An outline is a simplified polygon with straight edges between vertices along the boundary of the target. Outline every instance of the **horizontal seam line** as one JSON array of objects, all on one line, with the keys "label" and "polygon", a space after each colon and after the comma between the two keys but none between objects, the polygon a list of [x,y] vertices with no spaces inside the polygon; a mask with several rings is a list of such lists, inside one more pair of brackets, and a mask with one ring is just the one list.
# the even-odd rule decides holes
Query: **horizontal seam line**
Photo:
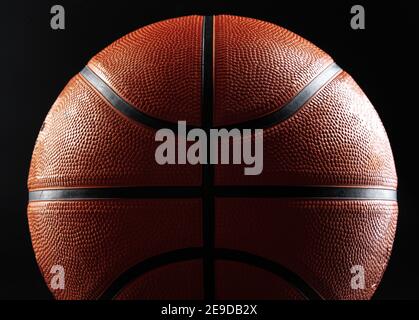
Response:
[{"label": "horizontal seam line", "polygon": [[[248,186],[244,187],[232,186],[227,187],[214,187],[214,196],[221,198],[288,198],[319,199],[336,199],[359,200],[397,200],[397,190],[381,188],[327,187],[313,187],[305,186],[301,187],[291,186],[282,186],[278,187],[266,186]],[[111,199],[151,199],[155,198],[160,199],[174,199],[195,198],[202,197],[205,190],[201,187],[190,187],[184,188],[180,187],[162,188],[157,187],[151,188],[143,187],[145,188],[122,188],[58,189],[38,190],[29,192],[29,201],[68,200]]]}]

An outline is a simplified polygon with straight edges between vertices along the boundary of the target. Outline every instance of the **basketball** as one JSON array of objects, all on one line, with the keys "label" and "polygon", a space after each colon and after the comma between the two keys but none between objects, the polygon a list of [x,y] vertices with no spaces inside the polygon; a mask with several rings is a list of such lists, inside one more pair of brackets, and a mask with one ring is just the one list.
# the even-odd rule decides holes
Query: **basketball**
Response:
[{"label": "basketball", "polygon": [[[139,29],[119,39],[94,56],[81,71],[70,80],[52,106],[39,133],[33,153],[28,180],[29,197],[28,218],[33,248],[44,279],[56,299],[191,299],[195,300],[254,299],[370,299],[379,285],[391,253],[397,222],[397,178],[391,147],[384,128],[373,106],[356,82],[326,53],[298,35],[271,23],[237,16],[218,15],[214,16],[188,16],[162,21]],[[234,130],[250,133],[227,140],[230,146],[238,140],[242,157],[235,161],[193,163],[179,153],[191,154],[192,141],[176,129],[179,122],[185,123],[185,131],[210,136],[213,129]],[[157,151],[162,143],[155,136],[162,129],[172,129],[176,150],[173,163],[157,162]],[[264,131],[260,170],[247,174],[250,164],[245,157],[246,143],[256,142],[258,129]],[[212,143],[208,138],[199,154],[213,156]],[[63,282],[58,288],[53,285],[59,272]]]}]

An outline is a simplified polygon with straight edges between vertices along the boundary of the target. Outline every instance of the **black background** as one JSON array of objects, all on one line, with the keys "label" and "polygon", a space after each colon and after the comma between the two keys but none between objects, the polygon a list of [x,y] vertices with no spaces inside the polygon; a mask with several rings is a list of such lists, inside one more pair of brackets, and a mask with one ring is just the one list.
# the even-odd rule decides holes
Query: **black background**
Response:
[{"label": "black background", "polygon": [[[399,180],[399,222],[392,257],[383,279],[373,299],[419,299],[419,216],[416,204],[418,176],[416,166],[418,162],[416,156],[418,144],[417,121],[417,50],[412,46],[419,41],[415,10],[410,5],[413,1],[400,2],[367,1],[298,1],[294,0],[265,2],[203,1],[111,1],[27,1],[0,2],[0,94],[1,143],[0,238],[0,299],[51,299],[50,294],[37,267],[31,245],[26,216],[27,194],[26,182],[31,154],[38,131],[51,105],[69,79],[81,69],[91,57],[116,39],[142,26],[168,18],[192,14],[209,14],[226,13],[251,17],[272,22],[287,28],[311,41],[330,54],[341,67],[350,73],[366,93],[376,108],[387,130],[394,154]],[[66,11],[66,30],[53,31],[50,27],[50,7],[55,4],[62,4]],[[350,7],[361,3],[366,11],[366,30],[352,30],[350,26]]]}]

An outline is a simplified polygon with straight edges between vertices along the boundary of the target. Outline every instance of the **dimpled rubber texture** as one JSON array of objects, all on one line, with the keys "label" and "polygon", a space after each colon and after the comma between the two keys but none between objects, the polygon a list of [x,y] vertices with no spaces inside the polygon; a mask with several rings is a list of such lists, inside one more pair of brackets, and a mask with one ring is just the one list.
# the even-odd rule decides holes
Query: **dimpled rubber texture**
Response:
[{"label": "dimpled rubber texture", "polygon": [[[191,260],[193,261],[179,262],[166,265],[151,271],[138,278],[127,286],[123,291],[116,295],[116,300],[128,300],[139,299],[154,300],[158,299],[187,300],[192,300],[203,299],[202,276],[202,264],[201,260]],[[171,284],[169,285],[161,285],[163,284]]]},{"label": "dimpled rubber texture", "polygon": [[175,122],[179,120],[186,120],[189,125],[200,125],[201,66],[202,17],[196,16],[166,20],[137,30],[121,38],[99,53],[87,65],[104,80],[121,96],[140,110],[154,117]]},{"label": "dimpled rubber texture", "polygon": [[[392,246],[397,220],[397,202],[380,200],[215,198],[215,247],[246,252],[279,264],[293,272],[325,299],[370,299],[385,270]],[[51,290],[57,299],[98,299],[120,275],[145,260],[179,249],[203,246],[201,199],[163,199],[124,199],[53,201],[31,201],[28,206],[28,217],[33,246],[40,269],[49,288],[52,275],[50,271],[53,265],[64,265],[66,273],[65,290]],[[214,185],[249,185],[352,186],[396,189],[397,181],[391,149],[384,129],[377,114],[365,95],[348,74],[341,72],[322,87],[293,117],[264,130],[264,169],[260,176],[243,176],[243,165],[215,165]],[[52,107],[39,134],[33,154],[28,181],[29,191],[48,189],[132,186],[200,186],[202,167],[189,165],[161,166],[156,164],[154,154],[157,144],[154,140],[155,130],[132,120],[117,111],[80,74],[69,82]],[[280,109],[333,62],[328,55],[304,39],[278,26],[252,19],[230,16],[215,16],[213,30],[214,125],[221,126],[256,119]],[[191,16],[156,23],[133,32],[110,45],[88,62],[88,67],[122,98],[147,115],[169,121],[185,120],[192,125],[201,125],[201,61],[203,17]],[[290,282],[256,266],[223,258],[215,261],[215,299],[300,299],[305,298]],[[202,260],[196,259],[168,264],[149,271],[126,285],[114,299],[203,299]],[[365,266],[366,290],[351,290],[352,265]]]},{"label": "dimpled rubber texture", "polygon": [[221,300],[230,300],[234,299],[245,300],[276,300],[281,299],[304,300],[304,296],[291,285],[282,279],[263,269],[234,261],[219,260],[215,262],[216,278],[217,298]]},{"label": "dimpled rubber texture", "polygon": [[260,175],[248,176],[243,175],[245,165],[224,166],[217,166],[215,174],[216,184],[223,185],[237,184],[252,185],[330,185],[376,186],[395,189],[397,185],[396,173],[391,148],[384,128],[375,110],[361,89],[346,72],[342,72],[327,84],[301,109],[291,118],[265,130],[263,138],[264,148],[263,170]]},{"label": "dimpled rubber texture", "polygon": [[199,199],[168,199],[164,201],[154,200],[115,200],[30,202],[28,209],[28,216],[33,245],[37,260],[48,284],[52,278],[50,270],[53,265],[62,265],[65,269],[65,290],[54,290],[55,297],[61,299],[94,299],[99,297],[121,273],[139,261],[181,248],[202,246],[202,234],[201,205]]},{"label": "dimpled rubber texture", "polygon": [[[297,273],[326,299],[367,299],[371,297],[381,279],[383,269],[386,265],[390,254],[397,221],[397,203],[392,201],[305,200],[273,199],[216,199],[216,219],[215,246],[249,252],[276,262]],[[365,290],[351,290],[351,269],[352,265],[362,265],[365,270]],[[241,276],[243,282],[254,275]],[[273,293],[274,288],[266,292]]]},{"label": "dimpled rubber texture", "polygon": [[270,23],[248,18],[229,16],[216,16],[214,24],[214,32],[215,58],[214,70],[215,86],[214,125],[218,126],[238,123],[257,118],[275,111],[290,100],[316,76],[333,61],[327,54],[306,40],[287,30]]},{"label": "dimpled rubber texture", "polygon": [[131,120],[121,115],[102,98],[81,76],[77,75],[68,84],[52,107],[45,121],[36,143],[31,164],[28,184],[30,190],[61,187],[84,187],[146,185],[144,186],[159,185],[199,185],[201,171],[198,166],[185,165],[179,166],[162,166],[157,164],[155,160],[155,150],[160,143],[154,140],[155,131]]}]

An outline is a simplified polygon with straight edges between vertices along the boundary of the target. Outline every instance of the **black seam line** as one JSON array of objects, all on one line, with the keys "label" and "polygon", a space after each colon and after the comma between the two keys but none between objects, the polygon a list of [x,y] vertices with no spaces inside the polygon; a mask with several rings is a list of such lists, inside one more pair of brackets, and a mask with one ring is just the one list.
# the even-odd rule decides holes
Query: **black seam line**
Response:
[{"label": "black seam line", "polygon": [[216,195],[219,197],[227,197],[232,198],[236,197],[241,198],[293,198],[316,199],[326,199],[371,200],[386,200],[397,201],[397,191],[393,189],[362,187],[347,187],[325,186],[240,186],[221,186],[217,188]]},{"label": "black seam line", "polygon": [[[134,265],[116,278],[112,283],[102,294],[98,300],[108,300],[117,298],[120,293],[130,284],[143,275],[160,267],[169,265],[175,263],[189,261],[203,258],[205,254],[204,249],[199,247],[179,249],[149,258]],[[214,255],[213,256],[215,260],[232,261],[239,262],[256,267],[269,272],[279,277],[289,284],[307,299],[314,300],[323,300],[322,296],[308,284],[297,274],[278,263],[273,261],[247,252],[223,248],[213,248]]]},{"label": "black seam line", "polygon": [[[142,112],[127,102],[123,99],[111,88],[95,73],[88,67],[86,65],[80,73],[83,78],[106,99],[110,104],[112,106],[127,117],[135,121],[152,128],[157,129],[165,128],[170,129],[176,133],[178,129],[178,124],[168,121],[152,117]],[[188,131],[196,127],[187,124],[186,127]]]},{"label": "black seam line", "polygon": [[[326,84],[338,75],[342,70],[337,64],[332,63],[315,78],[290,101],[282,107],[276,111],[263,117],[236,124],[232,124],[225,126],[217,126],[213,128],[224,128],[229,129],[233,128],[242,129],[267,128],[286,120],[294,114],[304,105]],[[177,132],[178,124],[172,122],[159,119],[148,115],[142,112],[124,100],[113,90],[97,75],[88,67],[86,66],[80,73],[87,82],[94,88],[116,109],[129,118],[149,127],[156,129],[167,128]],[[191,125],[186,125],[187,131],[198,127]],[[203,71],[206,68],[202,66]],[[205,75],[202,75],[204,81]],[[203,59],[202,64],[205,64]]]},{"label": "black seam line", "polygon": [[189,248],[179,249],[149,258],[136,264],[118,276],[104,292],[100,295],[99,300],[109,300],[117,298],[120,293],[131,283],[144,274],[163,266],[169,265],[173,263],[198,259],[202,258],[203,253],[201,247],[193,247]]},{"label": "black seam line", "polygon": [[122,187],[100,188],[82,188],[60,189],[52,189],[38,190],[29,192],[29,201],[69,200],[82,200],[105,199],[140,199],[187,198],[192,198],[201,197],[201,187],[185,187],[179,186],[177,187]]},{"label": "black seam line", "polygon": [[296,113],[303,106],[323,87],[337,76],[342,70],[336,63],[332,63],[319,74],[307,85],[291,100],[286,104],[276,111],[265,116],[255,119],[235,124],[224,126],[224,128],[229,129],[233,128],[242,129],[268,128],[286,120]]},{"label": "black seam line", "polygon": [[[204,296],[205,300],[215,300],[215,286],[214,263],[213,251],[214,247],[215,203],[213,186],[214,184],[214,166],[208,163],[202,166],[202,221],[203,243],[204,256],[203,257],[203,278]],[[213,124],[213,16],[205,16],[203,20],[202,35],[202,59],[201,57],[202,71],[201,114],[201,120],[202,126],[208,137]],[[208,142],[207,147],[207,155],[210,159],[210,145]]]},{"label": "black seam line", "polygon": [[[214,197],[226,198],[293,198],[314,199],[325,200],[323,199],[370,200],[380,200],[397,201],[397,191],[393,189],[377,188],[347,187],[323,186],[217,186],[213,186],[213,193]],[[199,198],[203,196],[205,192],[202,187],[189,187],[175,186],[173,187],[122,187],[100,188],[49,189],[32,191],[29,192],[29,201],[78,200],[113,199],[142,199]]]}]

